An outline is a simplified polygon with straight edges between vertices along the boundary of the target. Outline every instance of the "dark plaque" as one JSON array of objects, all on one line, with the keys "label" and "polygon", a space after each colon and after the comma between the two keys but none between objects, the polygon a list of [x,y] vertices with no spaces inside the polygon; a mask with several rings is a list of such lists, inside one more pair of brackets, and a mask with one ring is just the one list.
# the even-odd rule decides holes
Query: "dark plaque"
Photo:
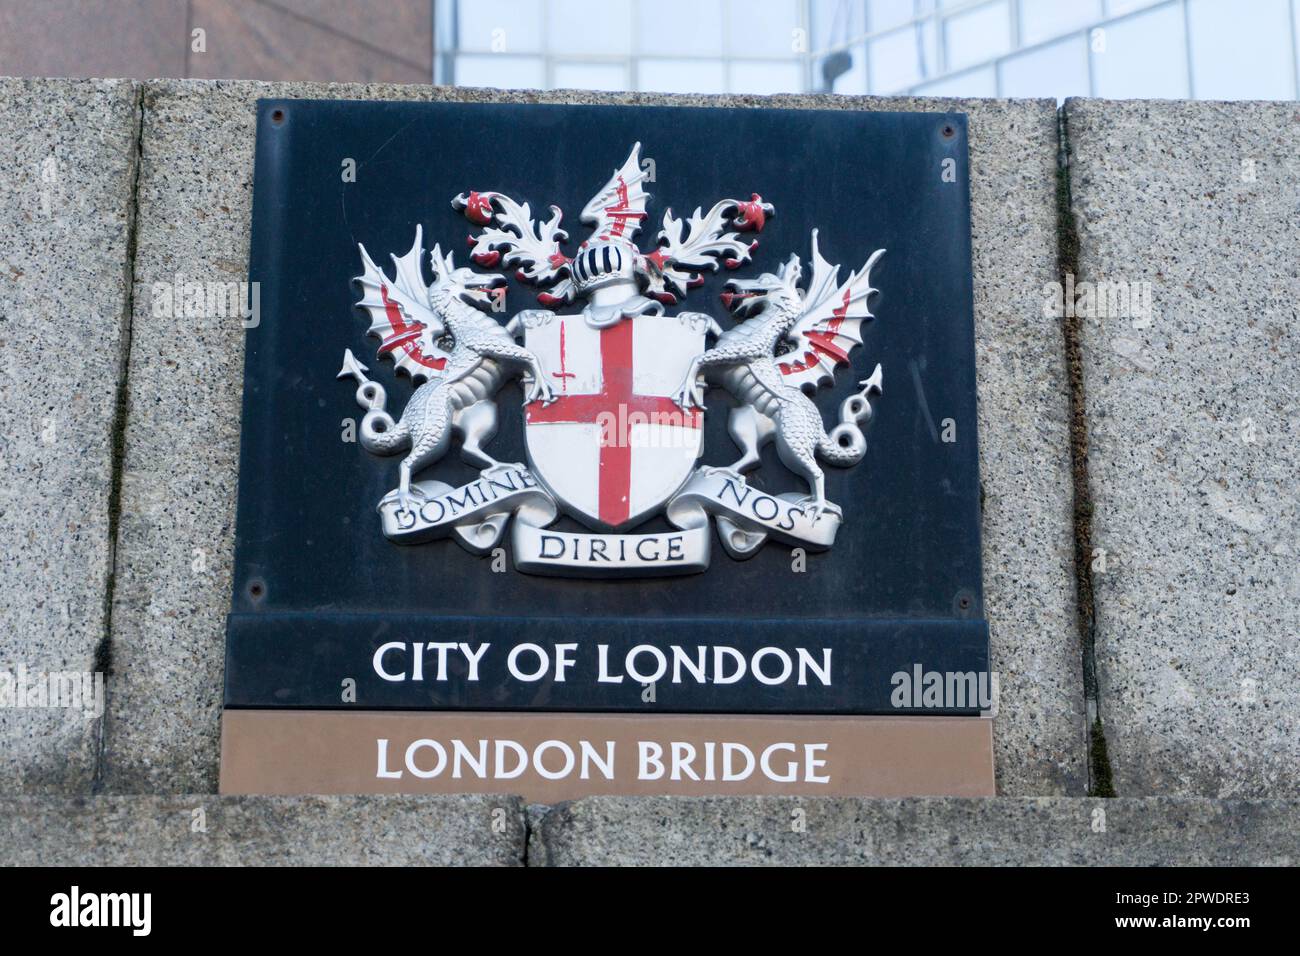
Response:
[{"label": "dark plaque", "polygon": [[987,707],[988,635],[982,605],[966,116],[759,109],[378,103],[273,100],[259,103],[251,271],[261,313],[247,333],[234,599],[228,627],[226,707],[244,709],[876,715],[972,715]]}]

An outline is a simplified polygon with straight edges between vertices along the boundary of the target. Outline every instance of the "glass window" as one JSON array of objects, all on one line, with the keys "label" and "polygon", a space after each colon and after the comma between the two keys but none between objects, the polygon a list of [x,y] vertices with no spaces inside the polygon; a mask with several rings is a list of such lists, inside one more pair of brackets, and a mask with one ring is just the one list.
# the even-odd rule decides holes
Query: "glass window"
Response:
[{"label": "glass window", "polygon": [[721,3],[695,0],[652,0],[637,4],[637,47],[643,52],[670,55],[694,54],[705,55],[721,55],[723,48],[723,24]]},{"label": "glass window", "polygon": [[467,52],[519,53],[540,51],[543,32],[543,5],[529,0],[484,0],[474,3],[457,2],[456,8],[458,47]]},{"label": "glass window", "polygon": [[[630,4],[605,2],[601,0],[549,0],[548,43],[553,52],[574,55],[591,54],[618,55],[630,52],[632,29]],[[471,5],[462,3],[461,9]]]},{"label": "glass window", "polygon": [[457,57],[455,63],[455,85],[512,88],[545,88],[545,73],[543,60],[539,57],[523,57],[487,54],[483,55],[462,55]]},{"label": "glass window", "polygon": [[1181,4],[1170,4],[1099,29],[1091,39],[1091,61],[1097,96],[1109,98],[1184,98],[1188,96],[1186,65],[1186,47]]},{"label": "glass window", "polygon": [[841,45],[863,35],[867,30],[865,14],[867,0],[811,0],[809,6],[811,37],[811,51],[817,52],[832,46]]},{"label": "glass window", "polygon": [[724,69],[721,61],[695,60],[645,59],[638,62],[637,88],[641,90],[674,93],[717,93],[726,92]]},{"label": "glass window", "polygon": [[1253,0],[1249,3],[1227,4],[1213,0],[1191,0],[1188,6],[1188,26],[1192,63],[1194,93],[1198,99],[1291,99],[1295,94],[1290,12],[1289,0]]},{"label": "glass window", "polygon": [[996,77],[994,70],[991,66],[947,77],[943,79],[915,87],[913,91],[916,95],[955,97],[997,97]]},{"label": "glass window", "polygon": [[1029,46],[1089,25],[1102,19],[1102,0],[1070,0],[1066,3],[1059,0],[1019,0],[1020,44]]},{"label": "glass window", "polygon": [[760,94],[799,92],[804,89],[803,61],[741,61],[731,63],[730,88],[732,92]]},{"label": "glass window", "polygon": [[869,30],[875,34],[906,23],[915,17],[933,12],[935,3],[919,0],[869,0],[870,10]]},{"label": "glass window", "polygon": [[802,27],[798,0],[764,0],[760,4],[750,0],[727,0],[727,26],[729,51],[739,56],[789,55],[795,51],[795,30]]},{"label": "glass window", "polygon": [[1010,18],[1008,4],[1004,0],[954,15],[945,21],[944,29],[947,70],[957,70],[1002,55],[1011,49]]},{"label": "glass window", "polygon": [[1001,95],[1008,97],[1053,97],[1060,101],[1069,96],[1087,96],[1089,92],[1087,39],[1080,35],[1011,56],[1000,64]]},{"label": "glass window", "polygon": [[1106,0],[1106,12],[1107,16],[1119,16],[1149,6],[1161,0]]},{"label": "glass window", "polygon": [[868,56],[871,92],[885,94],[898,92],[929,78],[936,72],[934,56],[934,24],[927,20],[924,24],[899,30],[870,41]]},{"label": "glass window", "polygon": [[627,75],[626,66],[622,64],[609,64],[559,61],[553,65],[553,87],[560,88],[599,90],[623,90],[627,88]]}]

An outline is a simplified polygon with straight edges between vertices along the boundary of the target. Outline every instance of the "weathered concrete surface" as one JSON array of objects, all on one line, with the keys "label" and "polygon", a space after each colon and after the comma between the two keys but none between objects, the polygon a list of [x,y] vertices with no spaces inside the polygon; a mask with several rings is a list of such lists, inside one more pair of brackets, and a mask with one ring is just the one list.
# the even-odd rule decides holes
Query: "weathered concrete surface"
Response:
[{"label": "weathered concrete surface", "polygon": [[1085,725],[1075,601],[1069,448],[1069,393],[1063,339],[1057,324],[1043,317],[1043,286],[1057,278],[1057,110],[1053,100],[960,100],[837,97],[811,99],[810,106],[889,110],[957,110],[969,114],[972,238],[981,484],[984,495],[982,533],[986,615],[991,627],[991,665],[1000,677],[1000,707],[995,723],[995,762],[999,793],[1011,795],[1082,795],[1087,792]]},{"label": "weathered concrete surface", "polygon": [[222,797],[196,794],[165,797],[132,796],[71,799],[28,797],[0,800],[0,866],[343,865],[430,865],[519,866],[524,862],[526,822],[522,805],[516,798],[487,796],[429,797]]},{"label": "weathered concrete surface", "polygon": [[0,865],[765,865],[1295,865],[1300,859],[1300,802],[1276,800],[1015,798],[874,800],[753,798],[593,798],[554,807],[533,806],[526,809],[512,797],[216,797],[205,793],[163,797],[133,796],[76,798],[26,797],[0,799]]},{"label": "weathered concrete surface", "polygon": [[1300,861],[1300,802],[1161,798],[1100,800],[1072,798],[920,798],[897,800],[742,798],[629,798],[597,797],[557,806],[544,813],[533,806],[528,865],[872,865],[905,866],[972,865],[1294,865]]},{"label": "weathered concrete surface", "polygon": [[961,101],[959,107],[970,115],[972,238],[983,516],[982,531],[986,612],[991,631],[991,664],[1000,677],[1000,707],[995,723],[995,754],[999,793],[1010,795],[1082,795],[1087,792],[1086,735],[1075,598],[1069,440],[1069,393],[1062,335],[1056,324],[1043,319],[1042,289],[1057,277],[1056,152],[1058,145],[1056,107],[1052,101]]},{"label": "weathered concrete surface", "polygon": [[[962,109],[970,114],[974,256],[987,602],[1002,693],[997,735],[999,785],[1008,793],[1082,793],[1084,786],[1082,699],[1073,613],[1066,387],[1059,331],[1042,317],[1042,284],[1055,276],[1055,111],[1051,102],[943,101],[809,97],[680,97],[560,92],[542,94],[443,88],[179,81],[146,86],[136,285],[146,291],[156,282],[237,280],[246,275],[251,204],[254,104],[258,96],[801,107],[848,109]],[[215,790],[224,617],[229,601],[242,367],[242,330],[235,320],[178,323],[152,317],[148,294],[137,297],[128,426],[114,654],[124,662],[110,713],[106,777],[110,792]]]},{"label": "weathered concrete surface", "polygon": [[[154,295],[186,282],[227,282],[247,279],[256,97],[322,93],[324,88],[305,85],[177,81],[145,85],[138,204],[140,225],[135,263],[137,333],[131,354],[117,587],[114,595],[116,676],[109,710],[104,773],[106,792],[216,792],[225,615],[229,609],[242,385],[243,327],[238,319],[176,320],[154,317]],[[386,93],[382,88],[342,87],[337,95],[376,98]]]},{"label": "weathered concrete surface", "polygon": [[1295,104],[1070,101],[1066,105],[1081,281],[1151,283],[1153,316],[1116,315],[1082,321],[1095,547],[1106,550],[1106,571],[1094,574],[1100,705],[1119,795],[1296,796],[1300,791],[1300,518],[1298,506],[1300,394],[1300,113]]},{"label": "weathered concrete surface", "polygon": [[[131,82],[0,79],[0,118],[8,173],[0,178],[0,446],[0,539],[0,684],[18,680],[21,667],[31,681],[48,672],[94,672],[96,648],[105,634],[105,592],[111,564],[110,511],[114,419],[127,339],[127,268],[139,90]],[[87,791],[93,781],[100,726],[92,700],[82,699],[82,708],[0,707],[0,793]]]}]

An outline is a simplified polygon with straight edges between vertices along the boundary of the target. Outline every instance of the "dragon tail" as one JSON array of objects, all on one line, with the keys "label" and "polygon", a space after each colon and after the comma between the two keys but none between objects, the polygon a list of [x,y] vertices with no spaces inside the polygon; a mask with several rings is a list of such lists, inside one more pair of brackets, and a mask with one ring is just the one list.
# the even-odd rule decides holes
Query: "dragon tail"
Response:
[{"label": "dragon tail", "polygon": [[830,464],[841,467],[856,465],[865,455],[867,448],[865,437],[860,426],[869,420],[872,414],[869,398],[872,394],[881,394],[882,369],[878,364],[871,376],[861,383],[863,389],[846,399],[841,406],[839,423],[830,433],[819,438],[817,449],[822,458]]},{"label": "dragon tail", "polygon": [[854,422],[840,422],[829,435],[823,434],[819,439],[817,447],[818,454],[829,464],[839,467],[847,467],[857,464],[864,457],[866,450],[866,440],[861,430]]},{"label": "dragon tail", "polygon": [[390,455],[403,450],[409,446],[411,438],[409,427],[405,421],[397,422],[386,412],[380,409],[372,409],[363,417],[360,432],[360,443],[366,451],[380,455]]}]

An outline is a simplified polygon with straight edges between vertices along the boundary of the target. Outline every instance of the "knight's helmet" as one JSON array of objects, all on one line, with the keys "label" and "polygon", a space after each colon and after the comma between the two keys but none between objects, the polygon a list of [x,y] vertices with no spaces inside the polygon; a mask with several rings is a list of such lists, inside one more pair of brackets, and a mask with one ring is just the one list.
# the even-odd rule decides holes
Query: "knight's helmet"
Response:
[{"label": "knight's helmet", "polygon": [[577,294],[581,296],[598,288],[622,281],[634,281],[640,253],[633,240],[646,216],[645,208],[648,197],[642,186],[646,175],[640,164],[640,143],[636,143],[624,164],[582,210],[580,221],[593,227],[593,235],[579,246],[568,269]]},{"label": "knight's helmet", "polygon": [[635,258],[639,253],[633,244],[620,239],[610,238],[597,238],[583,243],[571,263],[570,270],[577,295],[583,295],[600,287],[613,284],[619,280],[631,280],[635,274]]}]

